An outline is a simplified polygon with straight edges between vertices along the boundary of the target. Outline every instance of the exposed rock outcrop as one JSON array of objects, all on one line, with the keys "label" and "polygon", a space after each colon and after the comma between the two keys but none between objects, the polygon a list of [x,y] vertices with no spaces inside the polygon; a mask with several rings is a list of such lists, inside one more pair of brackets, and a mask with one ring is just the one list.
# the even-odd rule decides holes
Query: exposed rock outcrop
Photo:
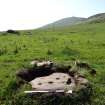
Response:
[{"label": "exposed rock outcrop", "polygon": [[95,69],[93,69],[86,63],[84,63],[76,62],[75,65],[71,66],[71,65],[66,66],[64,65],[60,65],[56,64],[51,61],[32,61],[31,64],[32,65],[34,66],[31,68],[25,69],[18,72],[17,73],[16,75],[22,79],[28,82],[32,85],[32,89],[36,91],[47,91],[45,90],[52,91],[60,90],[69,91],[77,91],[79,89],[86,88],[86,87],[89,83],[89,82],[86,78],[86,77],[82,75],[78,72],[79,71],[74,69],[78,69],[78,67],[82,68],[85,68],[91,71],[88,71],[92,74],[96,74],[96,73]]}]

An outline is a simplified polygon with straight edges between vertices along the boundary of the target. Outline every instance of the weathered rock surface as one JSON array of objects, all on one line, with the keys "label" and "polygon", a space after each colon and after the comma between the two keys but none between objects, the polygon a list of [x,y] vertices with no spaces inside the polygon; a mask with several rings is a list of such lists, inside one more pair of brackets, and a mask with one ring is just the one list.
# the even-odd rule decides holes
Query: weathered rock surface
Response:
[{"label": "weathered rock surface", "polygon": [[64,73],[54,73],[48,76],[42,77],[40,77],[35,79],[31,81],[30,80],[30,84],[31,84],[33,89],[38,90],[46,90],[50,91],[63,90],[74,90],[75,86],[75,82],[73,78],[69,75]]}]

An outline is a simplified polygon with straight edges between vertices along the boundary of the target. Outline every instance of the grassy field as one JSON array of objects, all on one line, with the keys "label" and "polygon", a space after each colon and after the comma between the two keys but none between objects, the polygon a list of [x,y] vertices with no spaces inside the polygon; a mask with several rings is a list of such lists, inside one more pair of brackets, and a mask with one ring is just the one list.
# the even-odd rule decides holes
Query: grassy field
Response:
[{"label": "grassy field", "polygon": [[[34,59],[39,58],[37,59],[42,59],[51,60],[57,62],[64,62],[64,63],[75,60],[85,61],[89,63],[91,66],[97,70],[97,74],[96,77],[92,78],[91,76],[87,78],[90,80],[90,81],[93,87],[93,93],[91,97],[91,104],[87,104],[90,105],[105,105],[105,23],[87,23],[83,24],[70,27],[61,28],[56,29],[52,28],[44,30],[44,29],[22,31],[20,31],[20,35],[12,34],[7,33],[3,32],[0,33],[0,105],[40,105],[38,104],[38,100],[36,97],[32,98],[29,97],[31,96],[26,96],[23,92],[24,90],[29,89],[31,88],[28,84],[22,85],[24,86],[18,87],[16,84],[16,75],[15,77],[16,71],[17,71],[24,67],[29,67],[29,62]],[[62,105],[84,105],[82,104],[76,103],[74,104],[70,104],[70,102],[64,99],[63,103],[59,104]],[[50,102],[48,102],[50,103],[45,105],[55,105]]]}]

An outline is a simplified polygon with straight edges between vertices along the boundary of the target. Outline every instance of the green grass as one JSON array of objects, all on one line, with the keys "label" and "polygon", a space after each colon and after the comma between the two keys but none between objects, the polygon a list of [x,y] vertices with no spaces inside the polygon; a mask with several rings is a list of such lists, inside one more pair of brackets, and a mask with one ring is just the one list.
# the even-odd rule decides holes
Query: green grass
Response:
[{"label": "green grass", "polygon": [[[20,31],[20,35],[10,34],[0,33],[0,105],[38,105],[38,99],[27,96],[22,92],[25,90],[30,89],[30,86],[26,84],[22,86],[15,90],[14,88],[17,86],[16,81],[16,75],[15,77],[16,71],[17,71],[24,67],[28,67],[30,61],[37,58],[40,59],[49,59],[56,62],[68,62],[74,60],[74,59],[88,62],[91,66],[97,70],[97,76],[92,78],[92,76],[88,77],[93,87],[93,94],[91,97],[91,105],[105,105],[105,53],[105,23],[98,23],[94,24],[86,23],[87,24],[76,25],[76,26],[54,29],[54,30],[50,28],[51,29],[41,30],[42,29],[36,30]],[[71,105],[69,101],[67,101],[67,99],[62,100],[60,105]],[[83,105],[78,103],[73,104],[72,102],[72,105]],[[49,97],[49,104],[46,105],[50,105],[51,104],[50,100],[51,100]],[[28,31],[29,32],[33,35],[29,35]]]}]

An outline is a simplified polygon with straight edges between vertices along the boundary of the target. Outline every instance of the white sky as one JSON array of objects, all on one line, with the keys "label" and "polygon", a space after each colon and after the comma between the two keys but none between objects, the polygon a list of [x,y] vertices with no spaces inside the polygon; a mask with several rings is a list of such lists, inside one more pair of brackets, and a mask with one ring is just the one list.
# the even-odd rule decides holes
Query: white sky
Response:
[{"label": "white sky", "polygon": [[0,0],[0,31],[1,31],[9,29],[21,29],[19,30],[26,29],[34,29],[36,28],[52,22],[66,17],[76,16],[81,17],[87,17],[96,13],[103,12],[105,12],[105,0]]}]

